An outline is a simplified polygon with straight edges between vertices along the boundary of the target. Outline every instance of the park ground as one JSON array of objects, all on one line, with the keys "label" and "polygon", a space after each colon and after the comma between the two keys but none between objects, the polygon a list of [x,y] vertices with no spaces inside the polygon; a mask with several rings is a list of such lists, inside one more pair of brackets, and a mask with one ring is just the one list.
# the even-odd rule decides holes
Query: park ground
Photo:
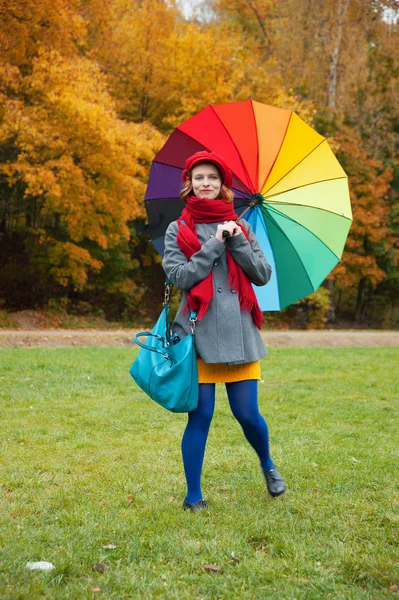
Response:
[{"label": "park ground", "polygon": [[[181,507],[185,491],[179,444],[186,420],[185,415],[174,415],[158,407],[137,388],[127,371],[137,352],[131,341],[131,332],[127,332],[129,347],[12,347],[0,349],[0,597],[5,600],[157,599],[168,600],[388,600],[396,597],[399,584],[399,525],[398,464],[399,383],[397,375],[398,347],[269,347],[269,356],[261,361],[262,379],[259,385],[259,405],[269,424],[273,457],[288,483],[288,492],[276,500],[268,497],[257,460],[230,411],[223,386],[218,386],[216,411],[209,438],[203,476],[203,491],[212,508],[203,514],[186,514]],[[30,571],[26,565],[33,561],[49,561],[55,566],[51,572]],[[56,340],[70,332],[44,332],[35,342]],[[89,332],[98,346],[97,332]],[[303,339],[313,332],[297,332]]]},{"label": "park ground", "polygon": [[[42,348],[77,346],[92,347],[131,347],[136,330],[130,329],[108,330],[80,329],[76,330],[66,329],[38,329],[0,329],[0,347],[44,347]],[[365,347],[369,348],[378,347],[399,347],[399,331],[359,330],[316,330],[310,331],[294,330],[284,330],[282,331],[262,331],[262,336],[267,348],[288,347]]]}]

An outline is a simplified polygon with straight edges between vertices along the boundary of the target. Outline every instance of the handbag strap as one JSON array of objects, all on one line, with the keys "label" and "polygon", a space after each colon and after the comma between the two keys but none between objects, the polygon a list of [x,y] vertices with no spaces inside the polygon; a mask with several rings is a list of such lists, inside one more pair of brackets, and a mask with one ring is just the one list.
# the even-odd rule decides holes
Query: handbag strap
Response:
[{"label": "handbag strap", "polygon": [[[135,335],[134,340],[136,344],[143,348],[159,354],[163,357],[170,360],[173,364],[174,359],[166,352],[140,342],[138,338],[143,337],[151,337],[155,338],[160,341],[163,347],[166,348],[167,345],[171,345],[165,343],[165,338],[151,332],[146,331],[144,332],[140,332]],[[170,280],[166,279],[165,284],[165,289],[163,306],[169,306],[170,300],[171,289],[173,285]],[[195,332],[195,325],[197,318],[198,311],[191,311],[189,319],[190,327],[193,336]]]},{"label": "handbag strap", "polygon": [[168,353],[148,345],[143,343],[138,340],[139,337],[153,337],[157,339],[161,342],[163,347],[165,347],[165,342],[164,338],[158,335],[151,332],[141,332],[134,335],[134,340],[136,344],[145,349],[159,354],[163,357],[170,360],[173,362],[174,360]]},{"label": "handbag strap", "polygon": [[[167,278],[166,277],[165,284],[165,289],[163,306],[169,306],[170,302],[171,288],[173,287],[173,283]],[[198,311],[191,310],[189,320],[189,324],[191,331],[192,335],[196,334],[195,333],[195,323],[196,325]]]}]

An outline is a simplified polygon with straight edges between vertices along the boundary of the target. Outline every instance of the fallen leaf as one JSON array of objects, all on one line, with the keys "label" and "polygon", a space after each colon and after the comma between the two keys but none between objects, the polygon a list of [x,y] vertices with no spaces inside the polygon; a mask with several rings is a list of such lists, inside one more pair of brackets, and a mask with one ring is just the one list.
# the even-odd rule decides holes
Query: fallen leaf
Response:
[{"label": "fallen leaf", "polygon": [[393,593],[398,593],[399,589],[398,585],[395,584],[395,585],[390,586],[390,591]]},{"label": "fallen leaf", "polygon": [[93,569],[98,571],[99,572],[103,573],[108,570],[108,566],[106,564],[102,563],[97,563],[93,565]]},{"label": "fallen leaf", "polygon": [[97,593],[95,592],[99,592],[102,590],[98,587],[93,587],[91,590],[91,591]]},{"label": "fallen leaf", "polygon": [[31,570],[43,570],[48,571],[54,569],[55,567],[52,563],[44,561],[40,561],[36,562],[27,562],[25,567]]},{"label": "fallen leaf", "polygon": [[204,569],[208,572],[220,572],[222,567],[221,567],[217,565],[208,564],[206,565],[202,565]]},{"label": "fallen leaf", "polygon": [[109,544],[107,545],[103,545],[102,548],[106,550],[112,550],[117,548],[117,546],[113,544]]},{"label": "fallen leaf", "polygon": [[130,503],[133,499],[133,496],[132,495],[128,495],[127,498],[127,499]]},{"label": "fallen leaf", "polygon": [[233,552],[235,551],[231,552],[231,557],[234,561],[239,562],[240,562],[240,559],[234,555],[236,554]]},{"label": "fallen leaf", "polygon": [[267,547],[262,545],[259,545],[257,548],[257,549],[268,553],[270,552],[270,548]]},{"label": "fallen leaf", "polygon": [[174,497],[170,497],[168,501],[169,504],[173,503],[174,499]]}]

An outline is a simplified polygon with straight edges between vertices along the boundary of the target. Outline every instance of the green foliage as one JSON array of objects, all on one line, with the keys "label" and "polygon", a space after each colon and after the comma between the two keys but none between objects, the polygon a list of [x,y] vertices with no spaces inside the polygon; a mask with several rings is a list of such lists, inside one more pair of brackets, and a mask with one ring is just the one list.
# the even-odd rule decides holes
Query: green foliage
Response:
[{"label": "green foliage", "polygon": [[321,287],[315,292],[279,312],[264,313],[264,329],[323,329],[328,321],[328,314],[331,308],[331,300],[329,292],[326,288]]},{"label": "green foliage", "polygon": [[288,308],[288,312],[295,312],[295,328],[304,329],[323,329],[328,319],[328,314],[331,308],[331,301],[329,292],[325,287],[320,287],[317,291],[298,302],[293,305],[292,309]]}]

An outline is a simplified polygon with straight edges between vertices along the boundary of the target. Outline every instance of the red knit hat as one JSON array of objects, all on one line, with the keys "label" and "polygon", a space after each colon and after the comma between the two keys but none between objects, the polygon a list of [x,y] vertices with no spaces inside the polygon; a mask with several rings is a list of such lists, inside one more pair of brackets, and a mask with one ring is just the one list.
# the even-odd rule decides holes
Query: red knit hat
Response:
[{"label": "red knit hat", "polygon": [[217,154],[212,152],[204,151],[200,151],[190,156],[186,161],[185,168],[182,173],[182,180],[185,181],[188,179],[188,173],[193,167],[199,163],[211,163],[215,165],[218,169],[220,173],[222,178],[222,182],[226,187],[231,188],[232,184],[232,172],[223,159]]}]

